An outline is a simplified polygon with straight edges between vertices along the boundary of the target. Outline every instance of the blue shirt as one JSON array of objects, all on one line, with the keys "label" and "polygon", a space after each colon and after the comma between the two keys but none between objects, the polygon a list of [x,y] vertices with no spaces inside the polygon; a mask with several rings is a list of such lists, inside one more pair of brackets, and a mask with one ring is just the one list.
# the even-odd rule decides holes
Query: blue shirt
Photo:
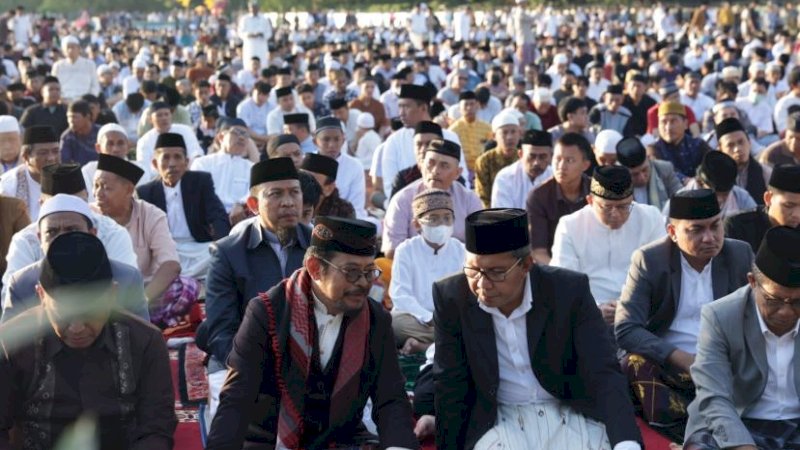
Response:
[{"label": "blue shirt", "polygon": [[82,166],[91,161],[98,160],[98,155],[95,146],[99,129],[99,125],[93,124],[91,130],[87,135],[79,136],[70,129],[68,129],[62,134],[60,143],[61,153],[61,163],[67,163],[72,162],[80,164]]}]

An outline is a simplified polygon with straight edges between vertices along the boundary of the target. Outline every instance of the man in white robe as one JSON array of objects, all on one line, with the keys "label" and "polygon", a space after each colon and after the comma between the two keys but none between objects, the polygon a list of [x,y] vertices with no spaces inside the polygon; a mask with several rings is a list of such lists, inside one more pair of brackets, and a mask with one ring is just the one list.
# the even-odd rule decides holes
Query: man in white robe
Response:
[{"label": "man in white robe", "polygon": [[553,152],[552,138],[549,132],[535,130],[531,130],[526,133],[521,141],[521,148],[518,152],[519,157],[518,161],[500,170],[495,177],[492,189],[491,208],[525,208],[528,193],[540,185],[553,175],[551,164]]},{"label": "man in white robe", "polygon": [[251,0],[248,4],[249,14],[243,16],[240,20],[238,30],[238,34],[243,43],[242,56],[243,61],[250,61],[253,56],[257,57],[266,64],[269,62],[269,52],[268,43],[273,34],[272,22],[266,17],[260,14],[258,2]]},{"label": "man in white robe", "polygon": [[23,163],[0,176],[0,194],[21,199],[26,203],[30,219],[35,222],[38,218],[41,190],[41,181],[42,171],[45,166],[60,163],[60,150],[59,139],[52,127],[46,126],[32,126],[25,129],[22,141],[21,151]]}]

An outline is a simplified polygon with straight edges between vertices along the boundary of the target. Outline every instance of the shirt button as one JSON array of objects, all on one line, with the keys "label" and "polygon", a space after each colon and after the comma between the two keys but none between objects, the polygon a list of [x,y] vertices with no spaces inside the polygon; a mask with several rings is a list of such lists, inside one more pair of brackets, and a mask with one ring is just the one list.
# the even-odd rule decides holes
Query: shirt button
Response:
[{"label": "shirt button", "polygon": [[539,410],[538,412],[538,416],[541,417],[545,416],[544,415],[544,414],[543,410]]}]

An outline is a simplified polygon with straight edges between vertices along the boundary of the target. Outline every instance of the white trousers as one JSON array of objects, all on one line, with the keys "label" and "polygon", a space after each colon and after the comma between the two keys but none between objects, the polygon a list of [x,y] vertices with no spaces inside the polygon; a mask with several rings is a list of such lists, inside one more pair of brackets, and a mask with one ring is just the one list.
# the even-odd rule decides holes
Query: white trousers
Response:
[{"label": "white trousers", "polygon": [[209,430],[220,401],[220,393],[225,381],[227,373],[227,370],[219,370],[212,373],[208,373],[208,406],[205,411],[207,424]]},{"label": "white trousers", "polygon": [[474,448],[476,450],[574,450],[612,450],[603,423],[587,418],[559,402],[545,402],[529,405],[510,405],[498,404],[497,424],[480,438]]}]

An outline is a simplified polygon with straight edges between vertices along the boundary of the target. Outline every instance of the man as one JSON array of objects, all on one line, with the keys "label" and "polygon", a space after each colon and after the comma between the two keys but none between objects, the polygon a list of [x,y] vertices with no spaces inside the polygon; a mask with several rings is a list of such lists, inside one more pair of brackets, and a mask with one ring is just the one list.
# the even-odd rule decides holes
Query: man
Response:
[{"label": "man", "polygon": [[592,124],[599,126],[600,130],[605,130],[609,129],[624,133],[626,129],[628,122],[632,115],[631,111],[623,105],[624,99],[622,85],[613,84],[608,86],[603,96],[602,101],[593,107],[589,114],[589,118]]},{"label": "man", "polygon": [[242,60],[249,61],[254,57],[262,58],[266,64],[269,60],[269,48],[268,43],[272,38],[273,30],[271,21],[259,12],[259,3],[251,0],[248,4],[248,14],[241,17],[238,28],[238,35],[243,44],[242,51]]},{"label": "man", "polygon": [[627,168],[618,166],[602,166],[595,169],[586,206],[574,213],[561,218],[556,228],[550,265],[564,268],[587,274],[592,294],[607,325],[613,326],[615,309],[628,272],[632,254],[636,249],[665,235],[663,219],[658,209],[649,205],[634,203],[632,179]]},{"label": "man", "polygon": [[248,178],[247,178],[253,163],[247,159],[247,146],[249,138],[248,128],[242,119],[227,119],[225,124],[219,129],[222,135],[220,150],[215,153],[199,157],[192,162],[190,170],[210,173],[212,178],[216,194],[231,218],[238,218],[237,222],[242,219],[246,209],[245,201],[248,195]]},{"label": "man", "polygon": [[320,185],[322,190],[319,202],[315,207],[315,214],[321,216],[329,216],[347,218],[355,218],[355,211],[352,204],[340,197],[336,185],[336,181],[338,169],[338,162],[331,158],[317,154],[306,154],[300,168],[309,173],[315,178]]},{"label": "man", "polygon": [[489,207],[491,203],[493,183],[498,172],[502,169],[514,163],[519,157],[519,145],[521,134],[521,129],[516,114],[510,111],[504,111],[492,119],[492,130],[494,134],[494,139],[497,143],[496,147],[480,155],[475,162],[475,190],[485,207]]},{"label": "man", "polygon": [[66,58],[57,61],[53,66],[52,71],[52,75],[58,78],[62,88],[62,94],[65,101],[75,101],[85,94],[99,95],[100,90],[95,63],[88,59],[81,56],[81,50],[80,43],[76,37],[70,35],[65,37],[61,41],[61,46]]},{"label": "man", "polygon": [[621,133],[625,136],[644,136],[647,132],[647,111],[652,107],[656,105],[656,101],[646,93],[647,87],[647,78],[643,75],[635,71],[629,71],[626,75],[626,86],[625,94],[622,105],[630,111],[631,115],[624,129]]},{"label": "man", "polygon": [[[410,449],[419,447],[412,430],[412,411],[406,395],[398,365],[389,314],[367,296],[371,284],[381,273],[374,263],[376,227],[370,223],[358,220],[318,216],[303,266],[288,279],[250,301],[227,362],[229,373],[206,445],[207,449],[236,448],[258,446],[296,448],[327,448],[334,445],[347,448],[380,443],[380,447]],[[360,417],[368,397],[372,400],[372,417],[378,427],[379,439],[365,431]],[[290,352],[281,349],[297,349]]]},{"label": "man", "polygon": [[[5,273],[7,265],[6,258],[13,235],[30,224],[30,221],[25,204],[22,200],[0,194],[0,272]],[[0,288],[2,288],[2,282],[0,282]]]},{"label": "man", "polygon": [[47,76],[44,80],[41,90],[42,99],[41,103],[34,104],[26,108],[20,119],[20,124],[26,129],[33,126],[50,126],[55,130],[56,136],[61,136],[69,126],[67,118],[67,109],[61,102],[61,87],[58,79],[52,76]]},{"label": "man", "polygon": [[343,99],[339,98],[329,100],[328,105],[331,112],[331,116],[341,121],[345,134],[346,149],[349,154],[354,154],[358,142],[356,138],[357,128],[357,120],[361,113],[360,111],[354,109],[350,109],[347,102]]},{"label": "man", "polygon": [[214,94],[209,98],[212,103],[216,105],[221,116],[232,118],[236,118],[237,107],[242,99],[239,94],[233,91],[232,81],[230,75],[224,73],[219,74],[214,82]]},{"label": "man", "polygon": [[532,443],[547,442],[558,448],[592,448],[641,449],[641,438],[635,423],[629,396],[601,318],[590,292],[587,276],[570,271],[534,264],[530,254],[528,228],[525,210],[502,209],[475,212],[466,219],[467,239],[464,272],[436,282],[433,287],[434,319],[436,330],[434,365],[437,449],[531,448]]},{"label": "man", "polygon": [[266,127],[267,117],[270,111],[275,108],[275,105],[268,102],[268,99],[271,88],[265,81],[257,81],[251,91],[251,95],[236,106],[236,116],[244,121],[249,131],[250,136],[258,145],[265,145],[268,138],[267,128]]},{"label": "man", "polygon": [[0,193],[23,200],[26,204],[30,218],[35,221],[38,217],[41,192],[41,178],[43,168],[49,165],[60,163],[60,154],[59,139],[52,127],[48,126],[31,126],[26,128],[23,135],[21,153],[24,164],[19,165],[13,169],[4,173],[0,178]]},{"label": "man", "polygon": [[617,164],[617,152],[616,147],[623,137],[617,130],[607,129],[599,132],[596,136],[593,147],[594,151],[594,157],[599,167],[600,166],[612,166]]},{"label": "man", "polygon": [[694,175],[697,167],[700,163],[704,154],[710,150],[707,144],[701,139],[687,135],[687,126],[686,109],[682,104],[675,102],[664,102],[658,108],[658,131],[659,137],[654,146],[654,154],[657,159],[668,161],[672,163],[676,170],[679,178],[685,185]]},{"label": "man", "polygon": [[156,206],[166,212],[170,231],[177,245],[183,276],[201,279],[205,277],[209,262],[208,248],[211,242],[226,236],[230,230],[230,224],[223,204],[215,193],[213,179],[209,173],[189,171],[189,160],[186,143],[180,134],[167,132],[158,135],[151,164],[158,174],[158,178],[137,188],[138,197]]},{"label": "man", "polygon": [[800,232],[796,228],[778,227],[768,231],[747,277],[748,284],[721,299],[703,307],[696,359],[691,369],[698,395],[688,408],[689,418],[684,449],[719,449],[723,448],[754,449],[792,448],[800,438],[796,428],[800,410],[796,365],[798,356],[795,352],[799,317],[800,279]]},{"label": "man", "polygon": [[219,394],[225,379],[225,363],[233,344],[233,339],[243,320],[248,301],[261,292],[265,292],[302,266],[303,256],[310,242],[310,230],[305,226],[298,224],[303,200],[297,171],[289,158],[275,158],[255,164],[250,171],[250,193],[246,205],[257,218],[239,227],[230,235],[212,244],[207,280],[206,309],[207,319],[201,327],[207,330],[207,342],[199,342],[211,356],[208,366],[210,410],[209,417],[213,417],[219,402]]},{"label": "man", "polygon": [[556,141],[562,135],[566,133],[573,133],[582,134],[590,143],[595,141],[595,134],[590,128],[591,123],[589,121],[586,103],[581,99],[570,96],[562,98],[558,105],[558,112],[560,123],[548,130]]},{"label": "man", "polygon": [[146,171],[145,177],[149,179],[158,174],[153,172],[151,164],[156,148],[155,146],[160,136],[167,133],[179,134],[182,138],[186,146],[188,160],[192,160],[203,155],[204,153],[193,129],[186,125],[173,123],[172,116],[172,111],[167,103],[158,101],[152,104],[149,110],[149,118],[152,124],[153,128],[145,133],[137,142],[136,147],[136,160]]},{"label": "man", "polygon": [[694,115],[698,120],[702,120],[705,115],[714,105],[714,100],[700,91],[701,83],[701,75],[697,72],[688,72],[684,77],[684,83],[680,95],[680,103],[692,109]]},{"label": "man", "polygon": [[463,91],[458,96],[458,103],[461,113],[461,117],[449,126],[449,130],[457,134],[463,149],[467,167],[471,173],[475,171],[475,163],[478,157],[483,153],[484,145],[487,141],[493,138],[493,131],[491,125],[476,118],[479,106],[474,92],[470,91]]},{"label": "man", "polygon": [[408,355],[425,351],[434,341],[432,285],[436,280],[461,270],[465,255],[464,245],[458,240],[452,237],[454,216],[453,203],[449,192],[438,189],[429,189],[416,194],[412,203],[415,228],[421,233],[403,242],[397,247],[392,265],[392,280],[389,289],[393,306],[392,313],[392,325],[399,353]]},{"label": "man", "polygon": [[293,114],[286,114],[283,119],[284,121],[283,131],[296,137],[299,143],[301,149],[304,154],[317,153],[319,150],[314,142],[314,137],[310,131],[309,118],[310,118],[309,114],[303,113],[297,113]]},{"label": "man", "polygon": [[[133,93],[138,92],[144,80],[145,71],[147,68],[147,62],[137,57],[132,61],[131,68],[133,69],[133,73],[125,77],[122,81],[123,96],[126,97]],[[195,81],[190,75],[190,80]],[[196,58],[200,57],[199,52]],[[208,75],[202,78],[208,78]],[[192,72],[191,68],[189,72]]]},{"label": "man", "polygon": [[770,145],[759,155],[759,159],[762,164],[773,167],[782,164],[789,164],[800,165],[800,113],[791,113],[787,119],[787,125],[782,139]]},{"label": "man", "polygon": [[98,153],[95,148],[100,127],[92,120],[90,107],[88,103],[82,100],[78,100],[71,103],[68,108],[67,117],[69,124],[69,128],[62,135],[60,140],[61,154],[61,161],[78,163],[82,166],[91,161],[96,161]]},{"label": "man", "polygon": [[629,137],[621,140],[616,146],[617,160],[619,164],[628,168],[632,178],[634,200],[638,203],[652,205],[662,210],[670,197],[683,187],[675,172],[674,168],[670,162],[647,158],[647,151],[638,138],[634,137]]},{"label": "man", "polygon": [[529,130],[521,140],[521,149],[517,151],[518,160],[510,165],[501,169],[494,178],[491,197],[491,208],[520,208],[524,209],[529,192],[538,187],[553,175],[551,164],[553,153],[552,135],[545,131]]},{"label": "man", "polygon": [[771,114],[774,104],[769,101],[768,96],[768,88],[769,84],[765,78],[756,78],[753,82],[750,92],[745,96],[741,96],[736,99],[736,105],[745,115],[752,125],[755,132],[755,137],[759,143],[769,144],[779,139],[775,132]]},{"label": "man", "polygon": [[0,176],[5,173],[17,167],[22,163],[21,144],[21,129],[18,121],[13,115],[0,115]]},{"label": "man", "polygon": [[319,150],[319,154],[334,159],[338,164],[336,179],[336,184],[341,194],[341,198],[348,201],[354,207],[357,218],[366,218],[367,214],[365,209],[366,193],[366,185],[365,176],[362,165],[358,160],[346,153],[343,149],[345,142],[345,136],[341,121],[335,117],[327,116],[319,119],[314,136],[314,141]]},{"label": "man", "polygon": [[554,164],[553,177],[528,193],[526,201],[526,208],[530,225],[530,242],[535,261],[540,264],[549,264],[551,257],[551,252],[556,227],[560,218],[579,210],[587,204],[586,198],[590,191],[590,178],[583,173],[591,166],[591,146],[582,135],[571,133],[563,135],[556,143],[553,156]]},{"label": "man", "polygon": [[[127,160],[130,149],[126,131],[123,127],[114,123],[104,125],[98,130],[97,137],[97,141],[95,145],[95,150],[98,154],[104,154]],[[97,168],[97,161],[90,161],[80,168],[87,186],[92,186],[94,182],[94,178]],[[94,201],[93,193],[89,191],[89,203]],[[148,181],[143,178],[139,180],[139,184]]]},{"label": "man", "polygon": [[[0,376],[6,381],[0,389],[0,447],[53,448],[70,425],[89,412],[96,419],[95,436],[90,435],[101,448],[142,448],[165,450],[173,447],[173,435],[177,422],[174,411],[174,396],[167,349],[160,331],[147,323],[115,308],[118,284],[113,279],[112,266],[100,241],[89,233],[69,232],[53,240],[43,263],[36,291],[42,303],[2,326],[2,355],[0,359]],[[20,341],[20,332],[38,330],[35,339]]]},{"label": "man", "polygon": [[389,132],[389,120],[386,116],[386,111],[384,106],[378,99],[376,95],[377,85],[375,78],[367,76],[359,81],[359,93],[358,97],[349,103],[349,108],[372,114],[375,124],[374,129],[380,133],[385,134]]},{"label": "man", "polygon": [[267,116],[267,133],[270,135],[278,134],[282,132],[285,123],[284,119],[286,115],[300,113],[304,113],[308,115],[309,127],[312,130],[316,128],[315,120],[312,113],[304,105],[296,105],[296,100],[292,86],[290,86],[274,89],[277,100],[278,106],[270,111]]},{"label": "man", "polygon": [[776,130],[779,134],[787,129],[787,118],[789,115],[789,110],[792,106],[796,106],[800,105],[800,67],[795,67],[788,73],[787,81],[791,89],[789,93],[785,95],[775,104],[773,115]]},{"label": "man", "polygon": [[[647,130],[648,134],[655,134],[655,130],[658,128],[659,116],[659,108],[661,104],[673,102],[680,103],[680,91],[677,85],[673,82],[668,82],[658,87],[657,94],[660,99],[659,103],[650,108],[647,113]],[[700,135],[700,129],[693,111],[690,107],[681,103],[684,109],[684,114],[686,118],[688,134],[696,137]]]},{"label": "man", "polygon": [[442,127],[435,123],[430,121],[420,121],[415,127],[413,140],[416,162],[414,165],[400,170],[395,177],[389,196],[390,198],[406,186],[422,177],[422,169],[424,162],[425,151],[429,143],[435,139],[443,139],[443,132]]},{"label": "man", "polygon": [[729,218],[726,225],[726,236],[730,238],[744,241],[750,244],[753,251],[757,251],[767,230],[775,226],[786,226],[794,228],[800,227],[800,166],[792,165],[781,165],[774,167],[763,199],[764,207],[751,211],[739,213]]},{"label": "man", "polygon": [[382,249],[387,258],[392,259],[395,250],[400,243],[418,233],[413,224],[413,212],[412,205],[414,196],[425,190],[435,188],[444,190],[450,193],[454,207],[454,224],[453,237],[463,242],[465,238],[464,229],[464,218],[473,212],[481,209],[481,202],[477,195],[456,181],[462,170],[458,163],[461,156],[461,150],[459,145],[451,141],[438,139],[430,142],[425,150],[422,171],[422,178],[408,185],[391,198],[384,221]]},{"label": "man", "polygon": [[338,99],[344,100],[347,103],[358,98],[358,92],[354,89],[348,88],[349,76],[342,68],[328,71],[328,80],[330,84],[328,89],[323,96],[322,101],[323,104],[329,104],[331,100]]},{"label": "man", "polygon": [[267,159],[286,157],[291,159],[295,167],[299,169],[304,157],[304,154],[300,147],[300,143],[296,136],[292,134],[280,134],[271,137],[266,149],[266,153]]},{"label": "man", "polygon": [[719,150],[732,158],[736,162],[737,170],[736,185],[747,190],[758,205],[763,205],[763,200],[771,170],[763,166],[751,156],[751,148],[750,139],[740,121],[734,118],[729,118],[715,125],[715,131],[719,144]]},{"label": "man", "polygon": [[619,347],[627,353],[623,361],[623,370],[627,375],[635,397],[641,405],[644,417],[651,425],[675,429],[680,436],[686,419],[685,408],[694,396],[694,386],[688,372],[694,358],[699,330],[698,310],[705,305],[736,290],[747,282],[746,276],[752,263],[753,253],[746,243],[724,238],[724,226],[718,201],[712,190],[699,189],[678,193],[671,199],[667,229],[668,236],[638,249],[633,255],[627,279],[617,306],[615,321],[615,333]]},{"label": "man", "polygon": [[189,113],[191,123],[195,128],[200,122],[203,110],[212,104],[210,99],[211,95],[211,87],[209,83],[206,79],[201,79],[193,84],[192,88],[194,95],[194,100],[187,105],[186,108]]},{"label": "man", "polygon": [[[47,255],[50,246],[58,236],[72,231],[76,231],[97,236],[99,231],[93,221],[95,215],[90,210],[88,203],[77,196],[65,194],[57,194],[43,204],[42,214],[37,223],[34,224],[42,255]],[[3,307],[2,319],[4,323],[39,304],[39,299],[36,294],[36,285],[46,265],[44,257],[13,272],[8,279],[7,292]],[[117,260],[110,260],[112,276],[117,285],[116,296],[119,307],[145,320],[149,320],[148,306],[143,284],[142,276],[137,267]],[[105,252],[111,249],[107,243],[101,240]]]}]

